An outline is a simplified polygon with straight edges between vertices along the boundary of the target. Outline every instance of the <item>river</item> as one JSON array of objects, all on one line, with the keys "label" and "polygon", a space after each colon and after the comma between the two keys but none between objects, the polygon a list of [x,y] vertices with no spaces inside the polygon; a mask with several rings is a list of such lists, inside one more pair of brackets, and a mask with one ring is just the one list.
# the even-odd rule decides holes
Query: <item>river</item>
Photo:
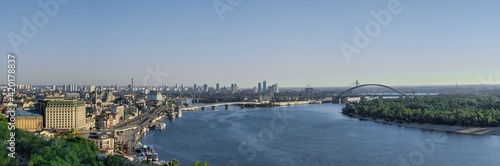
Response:
[{"label": "river", "polygon": [[340,113],[343,105],[333,104],[313,105],[284,107],[241,109],[235,106],[225,110],[222,106],[215,110],[188,112],[183,112],[183,117],[175,119],[172,123],[167,120],[167,129],[162,131],[151,131],[140,141],[144,144],[153,146],[159,154],[160,159],[167,160],[174,158],[180,159],[181,165],[192,165],[195,160],[206,161],[213,166],[238,165],[361,165],[493,165],[500,165],[500,136],[480,136],[429,131],[367,121],[363,121],[345,116]]}]

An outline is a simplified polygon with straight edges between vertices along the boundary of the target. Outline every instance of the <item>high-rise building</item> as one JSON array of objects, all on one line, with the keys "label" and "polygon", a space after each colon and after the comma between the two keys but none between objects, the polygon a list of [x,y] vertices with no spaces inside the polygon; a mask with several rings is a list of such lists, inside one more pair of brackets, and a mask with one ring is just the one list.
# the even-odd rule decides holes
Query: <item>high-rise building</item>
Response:
[{"label": "high-rise building", "polygon": [[77,85],[73,84],[70,84],[69,86],[69,90],[70,92],[74,92],[77,91]]},{"label": "high-rise building", "polygon": [[56,85],[52,85],[52,89],[50,90],[55,91],[56,89]]},{"label": "high-rise building", "polygon": [[259,81],[258,86],[258,93],[262,92],[262,85]]},{"label": "high-rise building", "polygon": [[86,110],[84,101],[68,100],[47,100],[43,101],[39,101],[36,105],[34,109],[41,110],[44,117],[44,128],[61,129],[87,129],[88,126],[86,122]]},{"label": "high-rise building", "polygon": [[273,85],[272,84],[272,89],[270,90],[274,93],[279,93],[279,88],[277,83]]},{"label": "high-rise building", "polygon": [[267,92],[267,84],[265,80],[263,82],[263,92]]},{"label": "high-rise building", "polygon": [[256,93],[258,93],[258,89],[255,85],[253,88],[253,92]]},{"label": "high-rise building", "polygon": [[220,91],[220,86],[218,82],[216,85],[216,93],[219,93]]},{"label": "high-rise building", "polygon": [[235,84],[231,84],[231,93],[235,93],[237,89],[237,85]]},{"label": "high-rise building", "polygon": [[204,84],[203,88],[203,92],[207,93],[208,91],[208,85],[206,84]]},{"label": "high-rise building", "polygon": [[195,83],[193,88],[195,92],[199,91],[197,89],[197,85]]}]

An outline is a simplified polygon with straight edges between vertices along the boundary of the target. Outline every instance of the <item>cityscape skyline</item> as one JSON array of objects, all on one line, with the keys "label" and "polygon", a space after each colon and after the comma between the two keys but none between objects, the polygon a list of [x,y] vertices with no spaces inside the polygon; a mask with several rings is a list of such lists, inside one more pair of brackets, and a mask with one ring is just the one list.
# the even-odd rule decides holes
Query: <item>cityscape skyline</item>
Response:
[{"label": "cityscape skyline", "polygon": [[[496,64],[500,59],[496,54],[500,49],[496,44],[500,42],[500,24],[496,19],[500,12],[495,7],[497,2],[482,3],[466,1],[447,3],[452,1],[414,1],[365,1],[341,2],[321,1],[316,3],[292,2],[246,1],[234,7],[233,11],[225,13],[222,21],[211,1],[192,2],[160,1],[141,2],[127,1],[120,3],[113,1],[71,1],[59,7],[43,26],[32,25],[34,15],[41,12],[50,14],[37,2],[3,1],[1,7],[1,33],[7,36],[0,40],[0,52],[16,52],[18,59],[17,80],[19,84],[60,84],[109,85],[113,84],[128,85],[130,78],[136,78],[136,85],[171,85],[177,83],[191,84],[198,83],[230,85],[235,82],[244,87],[253,87],[258,80],[267,79],[279,82],[281,87],[305,87],[309,85],[317,87],[344,86],[357,79],[365,83],[378,83],[390,85],[498,84],[500,73]],[[356,31],[378,20],[392,2],[398,2],[400,11],[392,14],[386,26],[380,25],[380,33],[370,37],[367,45],[359,48],[354,40],[361,35]],[[348,56],[343,51],[342,42],[362,50]],[[10,33],[24,37],[27,41],[16,46]],[[26,37],[24,32],[32,26],[37,30],[32,37]],[[6,68],[6,63],[1,63],[0,67]]]}]

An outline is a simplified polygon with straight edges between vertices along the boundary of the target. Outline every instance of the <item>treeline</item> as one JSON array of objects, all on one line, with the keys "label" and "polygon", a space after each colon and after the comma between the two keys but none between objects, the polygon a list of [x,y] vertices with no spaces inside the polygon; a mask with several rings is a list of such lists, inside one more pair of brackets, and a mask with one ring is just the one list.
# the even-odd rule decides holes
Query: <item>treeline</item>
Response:
[{"label": "treeline", "polygon": [[10,139],[10,131],[7,126],[6,120],[2,117],[0,121],[0,139],[3,143],[2,145],[3,149],[0,152],[0,165],[8,166],[9,165],[15,166],[19,165],[40,166],[67,166],[90,165],[94,166],[117,165],[132,165],[125,162],[122,157],[112,156],[108,156],[101,161],[97,160],[97,153],[98,149],[94,143],[83,138],[69,136],[64,139],[54,138],[47,140],[25,131],[17,129],[15,131],[15,158],[9,157],[6,148],[10,142],[6,142],[4,141]]},{"label": "treeline", "polygon": [[478,127],[493,127],[500,126],[500,98],[496,97],[481,97],[449,96],[428,96],[424,97],[405,98],[385,99],[363,100],[358,103],[349,103],[343,108],[342,113],[349,115],[356,115],[364,117],[369,117],[379,119],[383,119],[387,121],[400,122],[411,122],[431,124],[452,125]]},{"label": "treeline", "polygon": [[[37,166],[102,166],[127,166],[142,165],[139,163],[126,161],[129,159],[119,156],[107,156],[100,160],[97,159],[97,155],[99,150],[95,143],[84,138],[80,137],[74,137],[71,135],[67,135],[62,138],[54,138],[47,140],[32,133],[24,131],[19,129],[15,129],[15,159],[8,156],[9,152],[7,148],[11,143],[5,140],[9,140],[11,131],[8,128],[7,120],[0,116],[0,139],[3,150],[0,150],[0,166],[16,166],[20,165]],[[165,164],[162,166],[179,166],[180,164],[179,160],[174,159],[171,163]],[[195,166],[207,166],[207,162],[201,162],[196,161]]]}]

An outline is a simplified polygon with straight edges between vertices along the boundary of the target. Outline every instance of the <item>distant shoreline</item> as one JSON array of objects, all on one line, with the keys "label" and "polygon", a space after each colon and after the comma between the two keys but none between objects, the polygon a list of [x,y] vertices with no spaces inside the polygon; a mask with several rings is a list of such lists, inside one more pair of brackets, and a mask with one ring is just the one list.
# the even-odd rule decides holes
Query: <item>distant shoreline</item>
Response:
[{"label": "distant shoreline", "polygon": [[360,120],[371,121],[373,122],[386,124],[402,126],[412,128],[416,128],[425,130],[446,132],[462,134],[481,135],[491,135],[500,136],[500,127],[469,127],[455,126],[445,125],[429,124],[407,123],[399,123],[387,121],[379,119],[375,119],[368,117],[362,117],[358,115],[352,114],[348,114],[342,113],[342,114],[353,118],[357,118]]}]

